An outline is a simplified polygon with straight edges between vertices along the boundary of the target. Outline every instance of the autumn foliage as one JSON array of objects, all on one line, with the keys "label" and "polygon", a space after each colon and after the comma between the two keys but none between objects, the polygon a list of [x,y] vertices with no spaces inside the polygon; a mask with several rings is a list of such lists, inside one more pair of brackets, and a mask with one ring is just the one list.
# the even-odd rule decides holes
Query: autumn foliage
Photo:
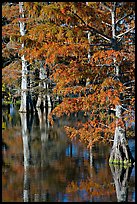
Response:
[{"label": "autumn foliage", "polygon": [[[86,142],[87,145],[90,146],[99,141],[103,142],[110,141],[113,137],[116,123],[115,108],[116,105],[121,105],[123,109],[121,118],[119,119],[119,123],[123,128],[127,120],[130,124],[134,119],[133,115],[134,107],[134,84],[135,80],[134,47],[134,10],[135,6],[133,2],[63,2],[53,2],[49,3],[43,2],[24,2],[26,28],[27,32],[25,36],[19,37],[18,21],[20,20],[16,10],[17,5],[11,7],[7,5],[3,7],[3,14],[10,22],[2,28],[4,38],[9,37],[16,43],[16,47],[19,55],[25,54],[25,58],[30,63],[32,67],[36,59],[40,60],[44,59],[46,64],[50,67],[50,78],[57,84],[53,90],[53,97],[60,96],[62,101],[52,112],[48,117],[53,124],[53,116],[60,117],[64,115],[70,116],[72,113],[83,112],[87,119],[85,123],[79,122],[73,127],[65,126],[66,133],[72,138],[77,137],[82,141]],[[115,17],[116,39],[112,38],[112,26],[111,12],[115,4]],[[5,74],[6,70],[10,73],[11,64],[4,68],[3,74],[5,83],[8,83]],[[22,42],[26,43],[24,49],[17,49]],[[116,77],[116,66],[119,67],[120,73]],[[3,47],[5,56],[7,47]],[[87,38],[90,31],[90,40]],[[13,13],[8,17],[9,11]]]}]

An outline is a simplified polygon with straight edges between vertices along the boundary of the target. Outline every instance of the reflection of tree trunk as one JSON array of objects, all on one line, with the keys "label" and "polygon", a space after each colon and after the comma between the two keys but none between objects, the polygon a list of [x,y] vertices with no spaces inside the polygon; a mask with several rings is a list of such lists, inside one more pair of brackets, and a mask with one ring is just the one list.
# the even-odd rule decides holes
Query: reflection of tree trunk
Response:
[{"label": "reflection of tree trunk", "polygon": [[22,134],[23,144],[24,158],[24,166],[25,170],[27,166],[28,167],[30,163],[30,152],[29,141],[27,127],[27,114],[25,113],[20,113],[21,120]]},{"label": "reflection of tree trunk", "polygon": [[[31,113],[27,113],[27,128],[29,135],[31,133],[33,121],[33,116],[34,118],[33,112],[29,112]],[[30,138],[31,140],[31,137]]]},{"label": "reflection of tree trunk", "polygon": [[52,111],[50,110],[52,109],[44,108],[43,113],[42,110],[39,108],[37,108],[39,120],[40,129],[41,145],[41,149],[42,147],[41,152],[41,166],[43,166],[45,162],[44,160],[45,156],[45,141],[46,143],[49,137],[48,129],[49,127],[49,122],[47,116],[48,118],[48,113],[51,113],[48,111]]},{"label": "reflection of tree trunk", "polygon": [[111,170],[113,177],[115,185],[116,190],[117,200],[119,202],[127,202],[128,200],[128,184],[132,170],[132,167],[123,168],[125,167],[118,165],[110,165]]},{"label": "reflection of tree trunk", "polygon": [[47,131],[47,126],[46,121],[44,117],[45,112],[44,114],[43,114],[40,108],[37,108],[39,120],[40,130],[41,136],[40,134],[41,140],[42,143],[46,141],[48,138],[48,136],[46,132],[47,132],[46,129]]},{"label": "reflection of tree trunk", "polygon": [[24,202],[29,202],[29,198],[30,192],[29,194],[30,189],[29,184],[30,184],[28,172],[29,169],[28,168],[30,164],[30,155],[31,157],[30,150],[30,146],[29,135],[27,125],[27,113],[20,113],[21,120],[22,134],[23,146],[24,162],[24,187],[23,196]]},{"label": "reflection of tree trunk", "polygon": [[[90,169],[90,178],[92,181],[93,174],[92,176],[93,167],[94,169],[93,163],[94,159],[93,161],[93,147],[90,147],[89,151],[89,155]],[[92,195],[93,187],[90,187],[90,202],[93,202],[93,196]]]},{"label": "reflection of tree trunk", "polygon": [[29,198],[30,192],[30,181],[28,169],[25,169],[24,174],[24,185],[23,198],[24,202],[30,202],[30,196]]}]

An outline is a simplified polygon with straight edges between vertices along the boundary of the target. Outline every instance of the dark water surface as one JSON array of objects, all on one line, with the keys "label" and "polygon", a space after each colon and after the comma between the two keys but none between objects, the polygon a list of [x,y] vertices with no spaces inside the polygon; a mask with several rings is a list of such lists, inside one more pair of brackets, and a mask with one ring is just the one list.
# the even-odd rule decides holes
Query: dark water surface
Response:
[{"label": "dark water surface", "polygon": [[[2,151],[3,155],[2,178],[2,201],[5,202],[76,202],[118,202],[118,196],[115,188],[115,184],[111,170],[108,164],[108,160],[110,152],[110,147],[107,145],[98,145],[89,150],[78,141],[72,141],[66,137],[62,124],[69,122],[65,120],[61,122],[61,120],[52,127],[50,125],[47,119],[48,110],[34,112],[33,115],[28,116],[19,114],[18,110],[11,106],[9,110],[3,108],[2,117],[2,136],[3,140]],[[133,167],[130,178],[127,184],[128,188],[126,192],[127,200],[129,202],[135,202],[135,169]],[[129,143],[133,156],[135,156],[135,140],[129,140]]]}]

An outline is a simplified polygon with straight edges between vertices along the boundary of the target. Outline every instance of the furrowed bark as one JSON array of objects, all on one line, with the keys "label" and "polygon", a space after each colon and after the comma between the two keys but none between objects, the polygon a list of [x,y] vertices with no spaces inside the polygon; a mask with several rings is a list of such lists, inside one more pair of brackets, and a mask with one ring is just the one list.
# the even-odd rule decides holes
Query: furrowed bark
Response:
[{"label": "furrowed bark", "polygon": [[[21,56],[22,66],[22,75],[21,90],[21,105],[19,111],[22,112],[27,112],[27,91],[26,93],[27,89],[27,61],[25,60],[25,56],[23,55]],[[26,34],[25,23],[21,21],[19,22],[20,26],[20,32],[21,36],[24,36]],[[24,12],[23,6],[23,2],[19,2],[19,9],[20,15],[23,19],[25,17]],[[22,48],[24,48],[24,41],[22,44]]]}]

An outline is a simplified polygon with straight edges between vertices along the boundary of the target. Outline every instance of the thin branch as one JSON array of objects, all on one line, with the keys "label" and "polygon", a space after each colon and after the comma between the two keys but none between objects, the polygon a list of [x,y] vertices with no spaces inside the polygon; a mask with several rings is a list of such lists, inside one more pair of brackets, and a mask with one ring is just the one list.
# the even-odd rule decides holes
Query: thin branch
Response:
[{"label": "thin branch", "polygon": [[127,112],[131,112],[131,111],[127,109],[120,105],[120,107],[124,110],[129,111]]},{"label": "thin branch", "polygon": [[122,85],[125,85],[132,83],[135,83],[135,80],[131,80],[133,81],[126,82]]},{"label": "thin branch", "polygon": [[[122,102],[133,99],[131,98],[126,98],[122,100],[123,99],[119,100]],[[124,105],[123,103],[122,105]]]},{"label": "thin branch", "polygon": [[102,2],[100,2],[104,8],[105,8],[109,11],[112,12],[112,9],[111,9],[106,5]]},{"label": "thin branch", "polygon": [[116,21],[116,25],[117,24],[125,18],[130,16],[133,15],[134,15],[132,11],[131,13],[124,16]]},{"label": "thin branch", "polygon": [[112,12],[115,12],[116,10],[116,6],[117,2],[113,2],[113,7]]},{"label": "thin branch", "polygon": [[135,26],[130,29],[121,34],[117,35],[116,38],[118,38],[126,34],[135,28]]},{"label": "thin branch", "polygon": [[103,23],[111,27],[112,27],[112,25],[106,22],[102,21],[102,23]]},{"label": "thin branch", "polygon": [[1,68],[3,68],[8,65],[12,62],[12,59],[9,60],[5,62],[3,62],[3,67]]},{"label": "thin branch", "polygon": [[116,66],[112,64],[108,65],[110,64],[98,64],[94,66],[91,67],[114,67]]},{"label": "thin branch", "polygon": [[99,122],[99,124],[108,128],[110,127],[104,124]]},{"label": "thin branch", "polygon": [[99,43],[95,44],[90,44],[90,46],[111,46],[111,44],[110,43],[106,44],[102,44],[101,42],[101,44]]},{"label": "thin branch", "polygon": [[81,20],[90,30],[91,31],[92,31],[97,34],[99,35],[106,40],[110,42],[111,42],[111,38],[110,38],[104,34],[92,27],[86,24],[86,22],[77,14],[73,12],[72,12],[75,16]]}]

